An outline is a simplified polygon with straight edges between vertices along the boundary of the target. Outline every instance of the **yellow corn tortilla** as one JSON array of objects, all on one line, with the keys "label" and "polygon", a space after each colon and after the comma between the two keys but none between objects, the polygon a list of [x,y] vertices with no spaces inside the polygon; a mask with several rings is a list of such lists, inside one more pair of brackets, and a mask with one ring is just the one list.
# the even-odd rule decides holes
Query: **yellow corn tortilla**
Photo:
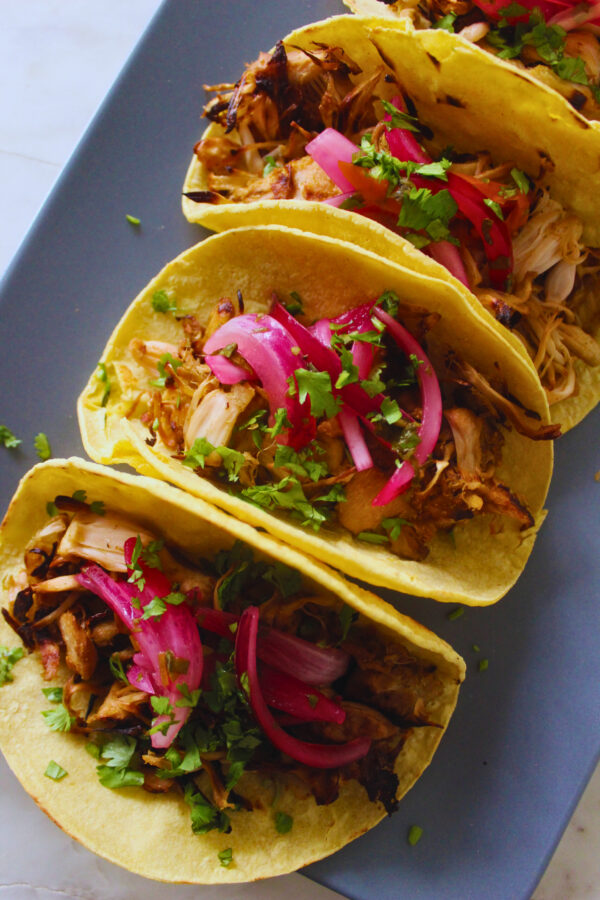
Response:
[{"label": "yellow corn tortilla", "polygon": [[295,291],[301,296],[307,320],[333,316],[393,289],[403,301],[440,313],[440,320],[427,337],[430,358],[451,348],[485,375],[501,370],[511,394],[548,422],[546,396],[526,358],[513,352],[501,331],[450,283],[392,263],[346,242],[278,226],[230,230],[210,238],[177,257],[138,295],[112,334],[101,358],[112,386],[106,405],[102,405],[105,384],[96,369],[78,401],[78,416],[84,444],[91,458],[102,463],[128,463],[140,472],[168,480],[344,572],[374,584],[443,601],[482,605],[495,602],[511,587],[523,569],[544,515],[543,508],[552,468],[552,444],[548,441],[532,441],[508,430],[499,477],[526,502],[537,526],[523,533],[505,521],[497,534],[490,534],[490,518],[482,515],[454,529],[454,542],[445,535],[437,535],[424,562],[401,560],[384,547],[357,540],[339,526],[324,526],[317,532],[248,503],[196,474],[158,445],[148,447],[146,427],[128,416],[137,396],[148,384],[149,374],[134,360],[128,345],[132,338],[180,341],[181,327],[170,314],[154,313],[151,301],[155,291],[164,290],[176,300],[178,313],[193,313],[201,324],[207,321],[214,303],[241,290],[247,312],[266,312],[274,290],[282,298]]},{"label": "yellow corn tortilla", "polygon": [[[332,853],[379,822],[385,815],[382,805],[368,801],[365,789],[355,781],[342,785],[339,798],[331,805],[317,806],[312,797],[303,798],[284,790],[276,808],[293,815],[293,830],[282,836],[275,829],[269,795],[263,809],[231,813],[232,833],[196,836],[191,831],[189,809],[178,793],[152,795],[139,788],[108,790],[98,782],[94,761],[85,750],[85,735],[57,733],[46,727],[41,712],[49,706],[40,688],[46,687],[38,654],[33,653],[15,664],[13,682],[0,687],[0,747],[11,769],[34,800],[64,831],[104,858],[145,877],[172,882],[211,883],[240,882],[287,873]],[[98,500],[183,550],[188,558],[213,556],[219,549],[229,549],[237,538],[248,543],[257,557],[280,561],[302,572],[307,592],[347,603],[385,635],[437,668],[443,689],[426,712],[443,727],[413,728],[395,763],[401,798],[428,765],[452,715],[465,671],[464,660],[445,642],[368,591],[349,583],[326,567],[181,491],[150,479],[112,471],[80,459],[53,460],[35,467],[21,481],[0,530],[0,568],[5,606],[10,579],[23,569],[23,554],[38,529],[47,521],[46,503],[58,494],[70,495],[76,490],[85,490],[89,500]],[[0,644],[12,647],[19,645],[14,631],[0,618]],[[43,774],[51,759],[69,772],[59,783]],[[231,846],[234,864],[227,868],[221,867],[217,853]]]},{"label": "yellow corn tortilla", "polygon": [[[442,144],[450,144],[464,152],[488,150],[497,164],[508,159],[537,179],[542,165],[547,166],[546,181],[552,196],[584,222],[583,240],[590,246],[600,246],[600,225],[596,210],[600,193],[600,122],[590,122],[574,110],[565,98],[530,75],[444,30],[414,30],[406,20],[391,21],[365,16],[339,16],[303,27],[284,38],[285,46],[310,48],[314,41],[345,48],[367,76],[378,66],[388,65],[415,103],[420,121],[431,126]],[[291,200],[263,200],[246,203],[196,203],[183,196],[181,205],[186,219],[217,231],[248,225],[280,224],[352,242],[383,257],[440,279],[451,279],[469,303],[480,306],[479,301],[442,266],[384,227],[356,213],[313,201]],[[600,401],[600,369],[575,360],[579,387],[577,395],[552,406],[551,416],[565,431],[576,425]],[[204,190],[207,186],[207,172],[194,154],[187,172],[182,193]],[[530,360],[519,338],[485,311],[498,329],[502,329],[515,352]],[[383,82],[383,72],[377,93],[390,100],[395,88]],[[211,122],[203,138],[223,134],[220,126]]]}]

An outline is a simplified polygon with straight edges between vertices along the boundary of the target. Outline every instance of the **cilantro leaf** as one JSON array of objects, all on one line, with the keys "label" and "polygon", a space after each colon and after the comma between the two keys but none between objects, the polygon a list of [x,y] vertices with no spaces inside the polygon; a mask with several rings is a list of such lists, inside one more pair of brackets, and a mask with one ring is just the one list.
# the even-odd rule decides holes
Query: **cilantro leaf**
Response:
[{"label": "cilantro leaf", "polygon": [[48,764],[48,765],[44,773],[44,775],[52,779],[53,780],[58,781],[65,777],[69,773],[52,759]]},{"label": "cilantro leaf", "polygon": [[107,788],[116,789],[126,787],[142,786],[144,782],[144,776],[142,772],[123,768],[113,768],[107,765],[99,765],[96,769],[100,783]]},{"label": "cilantro leaf", "polygon": [[17,438],[11,430],[6,425],[0,425],[0,444],[7,448],[12,449],[18,447],[22,443],[21,439]]},{"label": "cilantro leaf", "polygon": [[445,30],[452,33],[454,32],[454,23],[457,17],[456,13],[448,13],[448,14],[434,22],[432,27],[435,29]]},{"label": "cilantro leaf", "polygon": [[381,101],[384,108],[385,112],[391,116],[391,122],[386,122],[386,128],[389,130],[393,128],[401,128],[413,132],[419,132],[420,128],[418,119],[400,110],[390,102],[382,99]]},{"label": "cilantro leaf", "polygon": [[69,712],[65,705],[61,702],[55,709],[46,710],[41,713],[45,720],[48,727],[54,731],[61,731],[66,732],[70,731],[75,722],[75,718]]},{"label": "cilantro leaf", "polygon": [[218,858],[222,867],[228,867],[232,864],[233,860],[233,851],[231,847],[230,847],[223,850],[218,853]]},{"label": "cilantro leaf", "polygon": [[137,743],[135,738],[117,735],[108,741],[102,746],[100,756],[104,760],[107,767],[116,769],[127,768],[136,749]]},{"label": "cilantro leaf", "polygon": [[[175,359],[170,353],[165,353],[160,356],[157,366],[159,377],[150,381],[150,385],[159,388],[164,388],[168,380],[172,377],[172,373],[183,364],[182,360]],[[167,372],[167,366],[169,366],[172,372]]]},{"label": "cilantro leaf", "polygon": [[0,646],[0,687],[8,682],[12,682],[14,678],[12,674],[12,670],[15,665],[25,654],[24,648],[19,646],[13,648],[9,648],[5,646]]},{"label": "cilantro leaf", "polygon": [[97,366],[97,377],[104,386],[101,398],[101,407],[105,407],[108,401],[111,391],[111,384],[108,375],[106,365],[104,362],[99,362]]},{"label": "cilantro leaf", "polygon": [[211,804],[201,792],[196,789],[193,785],[188,783],[185,788],[184,795],[184,799],[190,808],[191,818],[191,826],[194,834],[204,834],[216,828],[222,832],[228,833],[230,830],[230,825],[229,818],[225,812],[219,810]]},{"label": "cilantro leaf", "polygon": [[[297,386],[299,403],[303,404],[309,397],[312,416],[318,417],[334,418],[341,406],[341,400],[333,395],[331,380],[328,372],[316,372],[306,369],[295,369],[294,376]],[[289,392],[292,397],[297,390],[292,381]]]},{"label": "cilantro leaf", "polygon": [[166,610],[166,604],[162,598],[155,596],[151,601],[144,606],[144,610],[142,616],[142,620],[156,619],[156,620],[160,619]]},{"label": "cilantro leaf", "polygon": [[34,447],[40,460],[45,461],[51,458],[52,453],[49,441],[45,433],[38,433],[34,439]]},{"label": "cilantro leaf", "polygon": [[274,169],[278,167],[278,165],[274,157],[268,154],[264,159],[263,176],[266,177],[271,174]]},{"label": "cilantro leaf", "polygon": [[285,834],[291,831],[293,824],[293,818],[288,814],[279,810],[275,815],[274,819],[276,831],[280,834]]},{"label": "cilantro leaf", "polygon": [[177,305],[170,299],[166,290],[161,289],[154,292],[152,298],[151,302],[153,310],[164,314],[168,312],[177,312]]},{"label": "cilantro leaf", "polygon": [[42,692],[49,702],[54,703],[58,703],[62,702],[63,696],[63,687],[49,687],[47,688],[41,688]]},{"label": "cilantro leaf", "polygon": [[350,627],[358,620],[359,614],[353,608],[346,604],[344,604],[339,613],[340,622],[342,631],[340,639],[340,643],[346,640]]}]

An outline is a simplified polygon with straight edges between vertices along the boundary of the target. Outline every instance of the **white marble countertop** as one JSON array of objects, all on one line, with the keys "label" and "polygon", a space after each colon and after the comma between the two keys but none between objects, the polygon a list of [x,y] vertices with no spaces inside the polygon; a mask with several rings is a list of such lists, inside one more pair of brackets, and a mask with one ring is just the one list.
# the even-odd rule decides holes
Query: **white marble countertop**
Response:
[{"label": "white marble countertop", "polygon": [[[0,221],[0,276],[4,272],[91,118],[159,5],[160,0],[24,0],[1,0],[0,53],[5,77],[0,81],[0,189],[3,211]],[[121,900],[134,897],[188,900],[195,898],[226,900],[273,900],[284,895],[291,900],[324,900],[338,896],[297,875],[252,885],[229,888],[169,887],[137,878],[93,856],[57,829],[26,795],[0,760],[0,787],[4,814],[0,822],[0,896],[12,900],[48,900],[61,897],[76,900]],[[534,900],[600,900],[600,766],[593,776],[534,895]]]}]

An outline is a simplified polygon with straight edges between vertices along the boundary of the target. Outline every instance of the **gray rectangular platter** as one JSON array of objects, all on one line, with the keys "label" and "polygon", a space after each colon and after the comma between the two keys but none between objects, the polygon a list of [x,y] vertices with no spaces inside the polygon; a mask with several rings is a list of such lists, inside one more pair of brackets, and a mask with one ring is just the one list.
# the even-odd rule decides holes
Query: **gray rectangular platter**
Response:
[{"label": "gray rectangular platter", "polygon": [[[531,894],[597,760],[600,749],[600,569],[597,542],[600,520],[600,486],[593,478],[600,465],[597,439],[599,410],[557,444],[555,477],[548,501],[549,515],[526,571],[510,594],[493,608],[468,610],[461,618],[449,621],[447,606],[382,591],[388,600],[448,639],[467,658],[469,672],[453,722],[432,764],[392,818],[332,857],[308,868],[304,874],[352,898],[527,898]],[[75,413],[75,400],[94,367],[112,327],[140,288],[170,259],[206,234],[185,222],[180,211],[180,185],[201,126],[202,84],[235,80],[244,65],[296,26],[345,11],[337,0],[264,0],[259,5],[252,0],[167,0],[155,18],[82,141],[1,285],[0,305],[0,419],[23,438],[23,450],[1,453],[0,506],[6,507],[19,477],[35,462],[31,439],[39,430],[49,434],[55,456],[82,454]],[[410,848],[405,835],[413,822],[425,828],[421,843]],[[124,220],[127,212],[142,219],[137,231]],[[477,659],[487,656],[490,669],[478,673]]]}]

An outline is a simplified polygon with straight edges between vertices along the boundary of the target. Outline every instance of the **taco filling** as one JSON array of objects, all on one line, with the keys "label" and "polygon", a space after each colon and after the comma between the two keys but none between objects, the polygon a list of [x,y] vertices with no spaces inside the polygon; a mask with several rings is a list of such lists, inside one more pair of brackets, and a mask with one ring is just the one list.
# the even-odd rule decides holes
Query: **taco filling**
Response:
[{"label": "taco filling", "polygon": [[70,497],[58,496],[48,505],[51,518],[25,548],[22,572],[12,577],[5,619],[29,650],[39,653],[44,679],[54,685],[43,690],[52,706],[42,713],[49,728],[85,736],[101,784],[109,788],[138,787],[152,793],[180,792],[190,808],[192,832],[231,831],[230,813],[272,806],[277,830],[292,828],[292,818],[279,803],[279,797],[313,795],[318,805],[334,803],[343,782],[353,779],[363,785],[370,800],[380,802],[390,814],[397,806],[395,760],[412,729],[442,727],[430,717],[443,688],[434,664],[418,660],[400,641],[385,636],[341,600],[305,593],[299,572],[281,563],[256,562],[249,547],[239,542],[196,568],[151,533],[97,503],[87,504],[83,490]]},{"label": "taco filling", "polygon": [[148,387],[136,399],[129,413],[148,427],[147,444],[158,444],[200,476],[221,485],[247,502],[291,518],[312,529],[337,523],[361,541],[386,545],[401,558],[424,560],[432,537],[478,515],[491,514],[492,522],[513,521],[522,530],[535,525],[527,506],[496,474],[502,459],[503,425],[534,440],[557,437],[558,427],[544,424],[505,392],[500,375],[494,384],[446,347],[432,363],[424,348],[426,336],[440,318],[424,309],[402,305],[395,294],[388,292],[377,300],[306,326],[294,314],[301,314],[302,298],[295,294],[287,307],[275,297],[269,315],[244,314],[242,298],[219,300],[204,330],[192,316],[181,317],[181,344],[132,339],[130,353],[148,371]]},{"label": "taco filling", "polygon": [[476,296],[484,307],[518,338],[533,362],[552,405],[578,394],[577,360],[590,367],[600,366],[600,349],[596,337],[600,323],[599,286],[600,252],[582,244],[583,223],[551,197],[543,183],[544,173],[534,180],[509,162],[494,167],[487,152],[459,155],[449,147],[440,152],[430,129],[408,113],[400,91],[391,103],[379,98],[377,87],[385,82],[387,90],[395,78],[382,67],[361,81],[352,60],[339,48],[317,45],[314,51],[286,50],[281,42],[272,55],[263,54],[228,93],[221,93],[206,107],[205,116],[224,127],[223,135],[211,134],[195,146],[196,156],[207,172],[208,190],[185,194],[199,203],[248,202],[265,199],[318,201],[360,213],[403,237],[444,266]]},{"label": "taco filling", "polygon": [[578,3],[573,0],[526,0],[508,3],[489,0],[385,0],[347,0],[347,5],[360,14],[381,14],[409,20],[416,29],[444,29],[478,45],[489,52],[532,71],[533,75],[566,97],[570,104],[589,119],[600,119],[600,49],[598,41],[598,27],[600,23],[600,5],[596,3]]}]

